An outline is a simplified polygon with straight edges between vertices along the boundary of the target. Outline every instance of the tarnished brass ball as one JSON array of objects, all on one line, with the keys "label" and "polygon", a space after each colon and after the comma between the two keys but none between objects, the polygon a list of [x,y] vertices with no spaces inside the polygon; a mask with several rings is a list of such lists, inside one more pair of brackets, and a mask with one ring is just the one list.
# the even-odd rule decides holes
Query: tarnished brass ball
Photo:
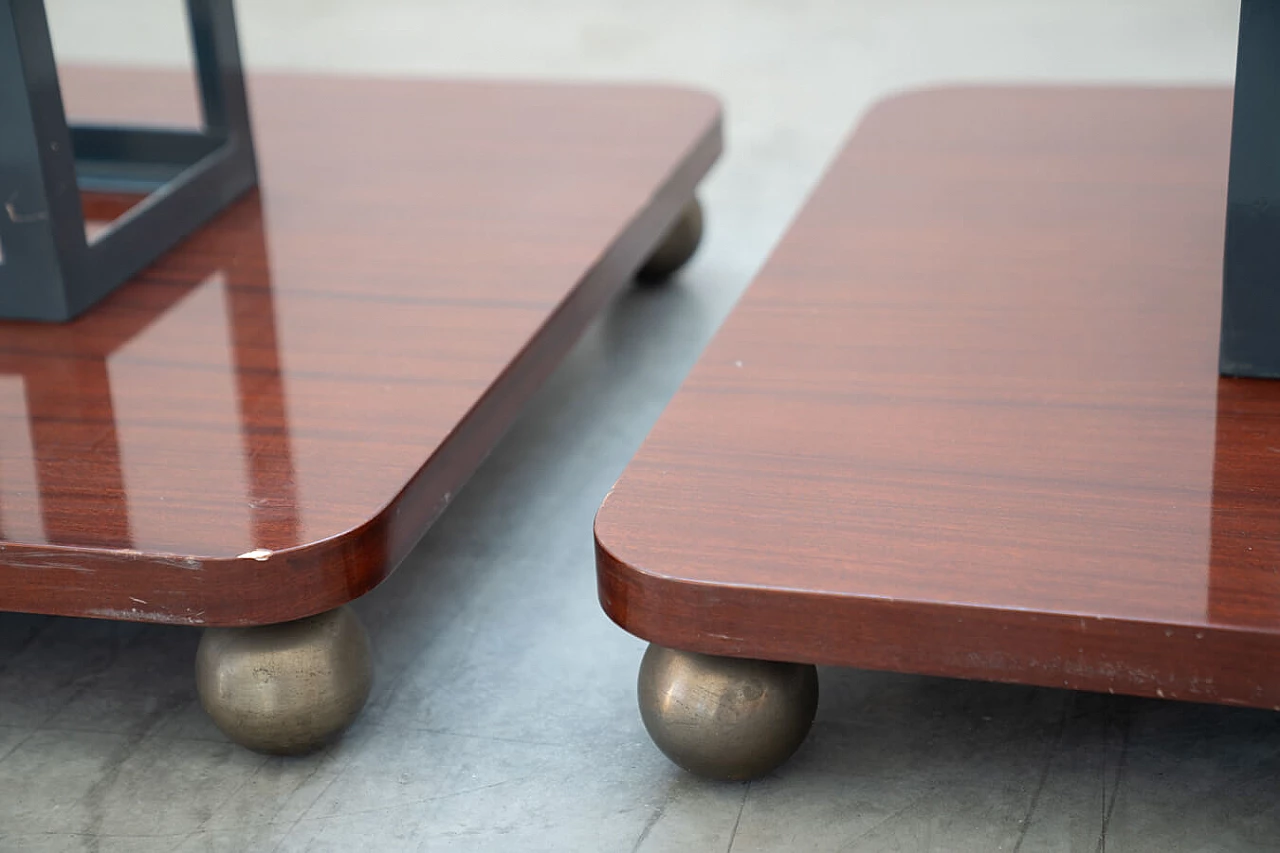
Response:
[{"label": "tarnished brass ball", "polygon": [[638,281],[649,283],[658,283],[668,278],[690,260],[700,244],[703,232],[703,212],[700,202],[695,198],[684,209],[637,274]]},{"label": "tarnished brass ball", "polygon": [[345,607],[288,623],[245,628],[211,628],[206,630],[197,650],[196,681],[201,702],[217,726],[232,740],[252,750],[274,754],[299,754],[318,749],[344,731],[361,712],[371,690],[372,668],[369,642],[363,626],[349,609]]},{"label": "tarnished brass ball", "polygon": [[810,665],[711,656],[650,645],[642,661],[638,685],[639,703],[643,722],[655,744],[672,761],[696,775],[719,780],[749,780],[768,774],[792,756],[807,736],[817,710],[818,684],[816,669]]}]

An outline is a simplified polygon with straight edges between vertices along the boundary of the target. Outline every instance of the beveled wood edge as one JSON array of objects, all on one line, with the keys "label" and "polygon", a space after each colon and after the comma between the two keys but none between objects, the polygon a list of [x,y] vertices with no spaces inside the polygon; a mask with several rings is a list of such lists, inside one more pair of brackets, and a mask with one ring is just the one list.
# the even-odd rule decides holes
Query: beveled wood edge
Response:
[{"label": "beveled wood edge", "polygon": [[[658,645],[706,654],[918,674],[1280,710],[1280,629],[1172,623],[873,597],[843,596],[794,590],[699,582],[659,575],[619,559],[603,541],[597,527],[595,542],[599,602],[608,617],[628,633]],[[1051,644],[1064,652],[1045,660],[1028,651]],[[1277,670],[1277,679],[1259,683],[1250,674]],[[1178,660],[1177,670],[1168,669],[1168,660]]]},{"label": "beveled wood edge", "polygon": [[363,595],[385,580],[418,542],[513,423],[518,414],[607,302],[631,283],[635,273],[665,235],[723,151],[722,109],[714,96],[698,89],[650,85],[629,87],[662,90],[707,100],[711,119],[687,150],[672,160],[676,167],[489,388],[403,488],[368,521],[351,529],[308,544],[275,551],[256,551],[228,559],[124,550],[0,542],[0,562],[4,571],[38,571],[39,580],[17,587],[0,585],[0,611],[202,626],[250,626],[294,620],[338,607]]}]

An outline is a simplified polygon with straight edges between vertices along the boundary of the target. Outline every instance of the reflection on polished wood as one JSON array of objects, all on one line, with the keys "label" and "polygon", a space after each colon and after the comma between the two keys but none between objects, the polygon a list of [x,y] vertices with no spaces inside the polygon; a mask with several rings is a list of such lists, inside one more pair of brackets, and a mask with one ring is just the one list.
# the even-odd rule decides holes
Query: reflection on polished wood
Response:
[{"label": "reflection on polished wood", "polygon": [[[688,201],[720,150],[718,106],[706,95],[665,88],[403,81],[278,76],[251,80],[262,191],[245,198],[88,314],[67,325],[0,322],[0,609],[220,626],[277,622],[331,609],[371,589],[390,572],[456,492],[594,315],[624,286]],[[191,119],[191,82],[177,75],[84,69],[63,80],[71,114],[89,119]],[[95,196],[85,201],[88,217],[107,221],[132,199]]]},{"label": "reflection on polished wood", "polygon": [[885,102],[869,114],[602,507],[596,526],[601,603],[621,627],[661,645],[713,654],[852,666],[1267,707],[1280,701],[1280,382],[1219,379],[1216,373],[1231,97],[1226,90],[1006,88],[920,92]]}]

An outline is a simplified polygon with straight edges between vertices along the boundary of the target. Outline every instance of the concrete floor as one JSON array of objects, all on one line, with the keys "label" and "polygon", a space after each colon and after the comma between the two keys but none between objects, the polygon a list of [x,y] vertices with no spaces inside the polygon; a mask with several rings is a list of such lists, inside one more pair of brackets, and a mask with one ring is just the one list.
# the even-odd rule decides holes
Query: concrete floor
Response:
[{"label": "concrete floor", "polygon": [[[1236,4],[1217,0],[933,0],[653,0],[649,3],[505,0],[257,0],[241,3],[242,34],[251,66],[394,73],[687,81],[717,91],[727,104],[729,153],[705,187],[711,229],[704,250],[672,289],[629,293],[595,325],[482,470],[392,580],[356,604],[375,641],[377,681],[369,708],[345,739],[321,754],[301,759],[264,758],[229,745],[200,710],[190,681],[196,631],[0,613],[0,851],[326,850],[627,851],[1235,851],[1280,849],[1280,717],[1269,713],[855,671],[826,671],[817,723],[807,746],[775,776],[753,784],[707,784],[676,771],[648,742],[634,706],[634,677],[643,645],[606,621],[595,600],[590,528],[595,509],[706,342],[781,234],[845,133],[872,101],[900,88],[954,81],[1228,82],[1233,70]],[[61,57],[168,64],[182,57],[180,5],[176,0],[49,0]]]}]

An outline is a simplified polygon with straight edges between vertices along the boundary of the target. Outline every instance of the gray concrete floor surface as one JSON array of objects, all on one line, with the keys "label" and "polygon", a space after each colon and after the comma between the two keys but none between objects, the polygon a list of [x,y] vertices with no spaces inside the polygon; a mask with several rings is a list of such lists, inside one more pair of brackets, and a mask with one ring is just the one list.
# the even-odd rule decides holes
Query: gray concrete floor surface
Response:
[{"label": "gray concrete floor surface", "polygon": [[[822,700],[812,737],[793,761],[765,780],[747,784],[706,784],[676,770],[649,744],[636,711],[633,685],[643,644],[609,623],[596,602],[590,529],[594,511],[708,340],[783,232],[844,136],[872,102],[901,89],[951,82],[1230,83],[1238,6],[1218,0],[655,0],[645,3],[597,0],[245,0],[239,4],[245,53],[251,67],[390,74],[688,82],[717,92],[726,103],[728,152],[704,187],[710,230],[702,252],[667,290],[629,292],[595,324],[475,478],[392,579],[355,605],[373,635],[377,682],[367,711],[345,738],[320,754],[298,759],[266,758],[228,744],[199,708],[191,679],[196,630],[0,613],[0,851],[289,851],[316,850],[621,851],[1259,851],[1280,849],[1280,718],[1271,713],[858,671],[824,670]],[[57,47],[63,59],[169,65],[185,55],[178,0],[49,0]]]}]

